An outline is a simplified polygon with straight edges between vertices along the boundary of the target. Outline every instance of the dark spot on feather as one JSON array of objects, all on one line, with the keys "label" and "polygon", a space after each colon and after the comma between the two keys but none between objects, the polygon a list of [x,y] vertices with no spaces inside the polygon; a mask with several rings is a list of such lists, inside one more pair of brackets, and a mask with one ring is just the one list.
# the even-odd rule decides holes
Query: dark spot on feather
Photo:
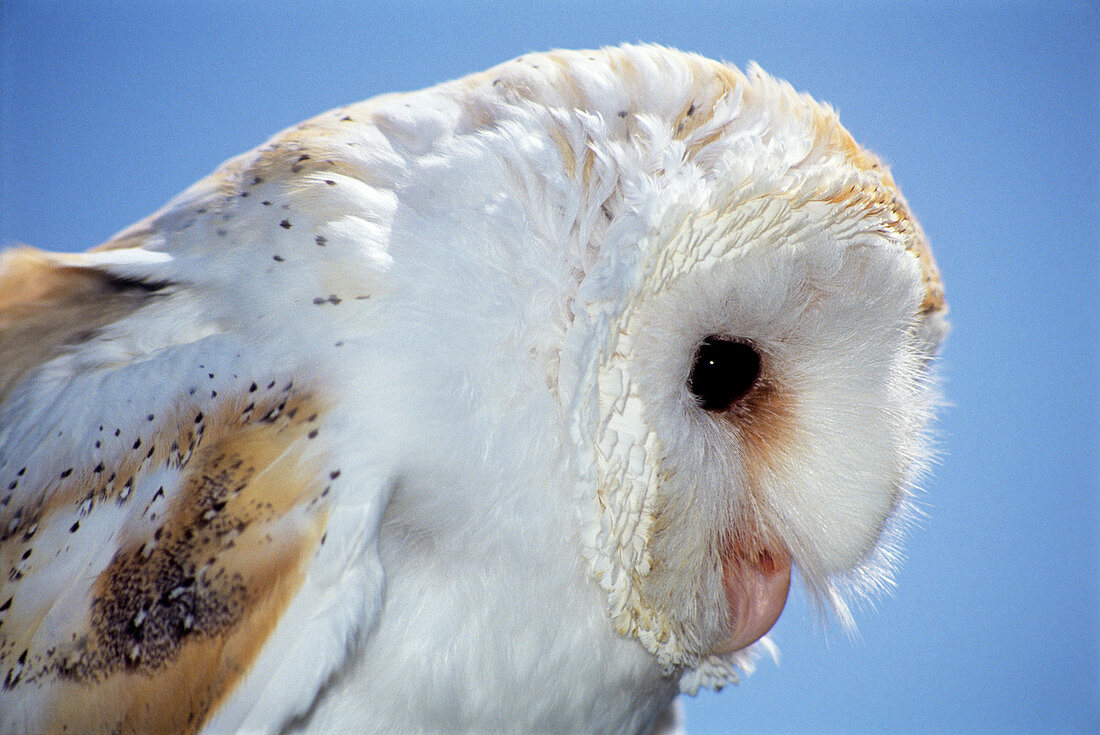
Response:
[{"label": "dark spot on feather", "polygon": [[279,223],[282,228],[286,229],[290,229],[291,228],[291,224],[286,218]]},{"label": "dark spot on feather", "polygon": [[267,200],[263,201],[260,203],[264,206],[271,206],[272,202]]},{"label": "dark spot on feather", "polygon": [[80,523],[78,519],[77,521],[72,524],[69,529],[69,533],[74,533],[79,529],[80,525]]},{"label": "dark spot on feather", "polygon": [[0,612],[4,612],[10,609],[13,599],[13,597],[9,597],[3,604],[0,604]]},{"label": "dark spot on feather", "polygon": [[336,185],[335,181],[330,179],[326,179],[325,182],[327,185],[332,186]]},{"label": "dark spot on feather", "polygon": [[[15,474],[20,477],[24,476],[25,473],[27,468],[23,467]],[[102,427],[99,428],[102,430]]]},{"label": "dark spot on feather", "polygon": [[341,472],[340,470],[336,470],[331,472],[330,473],[330,479],[334,480],[340,476]]},{"label": "dark spot on feather", "polygon": [[284,258],[282,256],[278,255],[273,255],[273,260],[277,262],[284,262]]},{"label": "dark spot on feather", "polygon": [[93,470],[94,474],[98,474],[103,472],[105,468],[104,464],[101,462],[97,464],[97,465]]},{"label": "dark spot on feather", "polygon": [[317,437],[319,433],[317,429],[313,429],[313,430],[309,432],[307,436],[309,439],[313,439]]},{"label": "dark spot on feather", "polygon": [[140,437],[135,440],[135,441],[132,447],[133,450],[137,450],[141,445],[141,439]]},{"label": "dark spot on feather", "polygon": [[68,477],[72,474],[73,470],[73,468],[69,468],[60,473],[60,479],[64,479]]},{"label": "dark spot on feather", "polygon": [[4,689],[11,689],[18,683],[21,677],[27,654],[27,649],[18,658],[17,667],[10,668],[2,685]]},{"label": "dark spot on feather", "polygon": [[21,558],[24,560],[28,559],[30,557],[33,550],[33,548],[34,547],[26,549]]},{"label": "dark spot on feather", "polygon": [[318,246],[324,247],[327,242],[327,238],[321,235],[317,235],[315,238],[315,241]]},{"label": "dark spot on feather", "polygon": [[96,337],[100,332],[97,330],[92,329],[90,330],[84,330],[77,333],[71,340],[73,344],[78,344],[90,341]]}]

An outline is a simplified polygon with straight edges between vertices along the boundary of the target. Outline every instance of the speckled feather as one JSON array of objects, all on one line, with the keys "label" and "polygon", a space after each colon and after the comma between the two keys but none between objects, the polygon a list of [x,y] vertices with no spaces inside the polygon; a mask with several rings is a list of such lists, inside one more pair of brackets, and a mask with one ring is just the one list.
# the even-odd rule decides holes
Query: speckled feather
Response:
[{"label": "speckled feather", "polygon": [[[533,55],[424,91],[380,97],[325,113],[230,161],[156,212],[90,252],[71,256],[17,248],[0,257],[0,729],[6,732],[556,731],[645,732],[679,692],[726,684],[751,665],[753,649],[725,652],[729,557],[779,549],[845,618],[839,588],[874,589],[887,584],[907,495],[928,452],[923,433],[934,403],[926,366],[945,330],[943,291],[928,245],[886,168],[855,143],[829,110],[769,78],[656,46]],[[709,333],[747,339],[766,357],[759,389],[721,418],[703,414],[684,387],[694,351]]]}]

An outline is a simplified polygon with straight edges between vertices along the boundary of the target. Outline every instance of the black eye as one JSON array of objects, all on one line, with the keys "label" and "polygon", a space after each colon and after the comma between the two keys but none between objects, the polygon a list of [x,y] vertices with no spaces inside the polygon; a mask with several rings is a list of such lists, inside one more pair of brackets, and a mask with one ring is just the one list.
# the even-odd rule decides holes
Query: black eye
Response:
[{"label": "black eye", "polygon": [[709,336],[699,347],[688,383],[689,388],[702,408],[709,411],[722,411],[747,393],[757,381],[760,371],[760,356],[752,347],[746,344]]}]

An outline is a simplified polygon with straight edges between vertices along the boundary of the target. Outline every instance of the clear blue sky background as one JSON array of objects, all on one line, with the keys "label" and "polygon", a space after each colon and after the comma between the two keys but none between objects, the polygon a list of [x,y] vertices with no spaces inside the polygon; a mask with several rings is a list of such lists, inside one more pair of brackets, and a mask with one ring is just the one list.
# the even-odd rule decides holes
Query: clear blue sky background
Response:
[{"label": "clear blue sky background", "polygon": [[921,500],[928,517],[911,535],[897,593],[858,614],[862,638],[851,642],[837,627],[821,627],[797,593],[773,633],[784,655],[778,667],[767,661],[742,686],[687,702],[691,732],[1079,732],[1100,730],[1098,494],[1100,183],[1100,14],[1095,3],[662,3],[488,4],[429,2],[378,7],[322,2],[4,2],[0,3],[0,243],[23,242],[54,249],[84,250],[146,214],[228,157],[257,145],[275,131],[328,108],[385,91],[412,89],[472,72],[531,50],[651,40],[743,64],[750,60],[836,106],[856,138],[885,156],[929,234],[945,278],[954,326],[942,363],[950,406],[938,426],[943,457]]}]

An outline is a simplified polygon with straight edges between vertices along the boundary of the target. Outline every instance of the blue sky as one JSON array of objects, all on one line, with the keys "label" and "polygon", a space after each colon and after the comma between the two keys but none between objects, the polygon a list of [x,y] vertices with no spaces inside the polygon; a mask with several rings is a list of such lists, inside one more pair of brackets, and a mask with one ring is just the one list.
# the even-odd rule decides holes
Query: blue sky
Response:
[{"label": "blue sky", "polygon": [[933,243],[945,280],[954,328],[941,365],[950,404],[937,427],[942,455],[920,501],[927,518],[911,533],[896,593],[857,614],[861,635],[854,642],[836,627],[821,626],[797,592],[772,635],[783,652],[779,667],[767,661],[743,685],[687,702],[690,732],[1080,732],[1100,729],[1100,392],[1100,234],[1100,11],[1095,3],[608,3],[394,3],[381,7],[323,2],[4,2],[0,14],[0,243],[23,242],[52,249],[84,250],[153,210],[223,160],[258,144],[280,129],[334,106],[388,91],[416,88],[472,72],[528,51],[648,40],[743,64],[750,60],[835,106],[856,138],[885,157]]}]

